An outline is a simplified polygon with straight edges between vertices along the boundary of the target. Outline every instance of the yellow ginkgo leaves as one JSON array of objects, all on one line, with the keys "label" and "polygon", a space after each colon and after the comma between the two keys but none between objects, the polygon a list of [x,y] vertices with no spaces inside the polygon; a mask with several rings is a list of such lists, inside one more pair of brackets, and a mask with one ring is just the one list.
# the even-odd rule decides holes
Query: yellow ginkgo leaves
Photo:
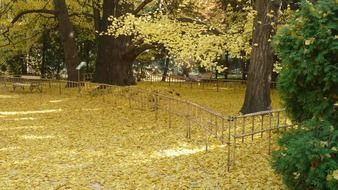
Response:
[{"label": "yellow ginkgo leaves", "polygon": [[[203,146],[203,131],[199,130],[198,126],[192,126],[192,140],[185,138],[185,127],[186,123],[178,118],[173,118],[172,128],[168,128],[166,115],[160,112],[158,121],[155,121],[154,111],[146,110],[130,109],[127,101],[119,100],[119,105],[115,105],[114,97],[110,95],[88,96],[84,95],[80,96],[75,92],[71,95],[53,95],[46,93],[16,94],[16,98],[0,98],[0,112],[9,112],[28,113],[24,115],[2,115],[0,126],[0,189],[8,190],[21,189],[194,189],[285,189],[279,176],[273,173],[269,165],[269,156],[266,149],[267,141],[258,139],[238,146],[236,164],[231,169],[230,173],[226,171],[227,161],[225,146],[220,146],[218,139],[210,138],[210,152],[205,152]],[[210,106],[216,105],[216,101],[211,101],[213,93],[193,93],[189,94],[182,91],[182,97],[201,101],[213,102]],[[15,95],[1,90],[0,95],[5,97]],[[56,112],[31,112],[35,110],[61,110]],[[35,118],[33,119],[19,119],[21,118]],[[233,92],[242,91],[239,89]],[[238,109],[234,107],[228,109]]]}]

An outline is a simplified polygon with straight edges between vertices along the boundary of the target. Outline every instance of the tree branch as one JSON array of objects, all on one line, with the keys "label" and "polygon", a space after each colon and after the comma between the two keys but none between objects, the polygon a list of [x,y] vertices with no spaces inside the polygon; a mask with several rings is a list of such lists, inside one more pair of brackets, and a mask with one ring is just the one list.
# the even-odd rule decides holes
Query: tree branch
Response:
[{"label": "tree branch", "polygon": [[151,0],[144,0],[134,11],[134,15],[138,14],[145,6],[151,2],[153,1]]},{"label": "tree branch", "polygon": [[94,15],[89,13],[84,13],[86,12],[80,13],[75,12],[70,14],[69,13],[69,17],[74,17],[72,16],[80,17],[84,17],[82,16],[89,18],[94,18]]},{"label": "tree branch", "polygon": [[[203,25],[207,26],[209,25],[205,22],[196,20],[191,18],[185,17],[179,17],[181,18],[176,18],[177,21],[190,23],[194,23]],[[220,35],[225,33],[221,31],[216,29],[217,28],[210,28],[212,29],[207,30],[211,33],[215,35]]]},{"label": "tree branch", "polygon": [[152,49],[156,48],[160,46],[160,44],[156,43],[148,44],[143,42],[143,40],[139,40],[139,41],[134,43],[134,44],[129,46],[127,50],[125,51],[124,56],[134,59],[135,58],[140,54],[146,50],[148,49]]},{"label": "tree branch", "polygon": [[158,44],[142,44],[142,45],[135,49],[134,54],[135,58],[136,57],[143,52],[148,49],[154,49],[158,47]]},{"label": "tree branch", "polygon": [[26,10],[21,12],[17,15],[14,18],[11,22],[11,24],[13,24],[18,21],[21,17],[27,14],[34,13],[38,13],[49,14],[56,15],[57,13],[57,11],[53,10],[41,9],[37,9],[35,10]]}]

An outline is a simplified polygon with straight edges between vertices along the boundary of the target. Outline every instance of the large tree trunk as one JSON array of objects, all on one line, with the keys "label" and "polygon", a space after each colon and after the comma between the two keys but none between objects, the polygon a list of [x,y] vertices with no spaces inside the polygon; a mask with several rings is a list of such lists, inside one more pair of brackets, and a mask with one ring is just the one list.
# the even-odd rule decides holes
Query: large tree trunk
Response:
[{"label": "large tree trunk", "polygon": [[[131,85],[136,83],[135,79],[133,75],[132,63],[135,58],[133,55],[127,55],[126,50],[128,49],[128,45],[131,44],[131,37],[121,37],[115,38],[111,36],[101,35],[103,36],[97,36],[97,46],[98,50],[96,64],[96,68],[94,78],[95,82],[112,84],[117,85]],[[94,9],[94,13],[96,16],[95,26],[100,30],[97,31],[106,31],[109,25],[108,18],[109,16],[113,16],[118,17],[127,12],[131,12],[131,7],[127,4],[123,4],[119,5],[118,1],[104,0],[103,7],[103,14],[102,19],[98,16],[97,10]]]},{"label": "large tree trunk", "polygon": [[58,14],[57,13],[57,18],[59,27],[58,27],[61,37],[64,50],[64,55],[65,63],[67,68],[68,80],[73,81],[77,81],[78,77],[77,75],[76,67],[79,63],[79,60],[77,47],[75,41],[75,36],[73,26],[70,21],[68,13],[68,11],[65,0],[53,0],[55,8]]},{"label": "large tree trunk", "polygon": [[[253,45],[251,60],[249,67],[248,77],[244,103],[241,109],[241,113],[244,114],[261,111],[267,110],[271,109],[270,84],[273,61],[273,54],[270,42],[272,37],[275,32],[275,27],[277,23],[278,14],[281,4],[281,0],[256,0],[255,4],[255,8],[257,12],[257,15],[254,22]],[[267,16],[273,12],[273,17]],[[274,21],[274,25],[270,24]]]},{"label": "large tree trunk", "polygon": [[95,73],[94,80],[95,82],[112,84],[124,86],[125,85],[130,85],[135,84],[135,79],[133,76],[132,67],[132,63],[131,58],[124,56],[123,52],[125,43],[123,38],[117,38],[117,39],[107,36],[103,36],[99,38],[98,50],[98,54]]}]

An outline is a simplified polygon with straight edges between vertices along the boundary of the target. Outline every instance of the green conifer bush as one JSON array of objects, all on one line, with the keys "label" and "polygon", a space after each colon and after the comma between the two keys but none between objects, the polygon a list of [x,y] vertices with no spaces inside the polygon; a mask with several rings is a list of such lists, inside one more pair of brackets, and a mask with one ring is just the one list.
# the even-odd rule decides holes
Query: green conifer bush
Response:
[{"label": "green conifer bush", "polygon": [[338,0],[319,0],[313,4],[308,1],[303,1],[301,8],[290,21],[286,25],[279,29],[273,41],[274,47],[282,63],[283,68],[280,73],[278,84],[280,95],[290,117],[298,127],[284,134],[279,141],[280,149],[274,153],[272,163],[275,170],[283,176],[284,183],[291,189],[299,190],[303,189],[310,190],[322,190],[326,189],[333,190],[338,190],[338,131],[337,118],[338,82],[337,78],[338,72]]}]

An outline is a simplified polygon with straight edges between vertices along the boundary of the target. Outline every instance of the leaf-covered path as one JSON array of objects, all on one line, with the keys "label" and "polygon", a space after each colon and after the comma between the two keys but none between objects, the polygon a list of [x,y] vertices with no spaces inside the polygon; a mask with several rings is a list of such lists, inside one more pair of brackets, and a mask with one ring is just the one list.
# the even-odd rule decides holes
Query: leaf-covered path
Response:
[{"label": "leaf-covered path", "polygon": [[154,121],[154,113],[150,111],[132,110],[121,101],[119,106],[115,106],[111,96],[61,96],[42,93],[12,93],[0,90],[0,189],[146,189],[284,189],[280,178],[273,173],[269,165],[269,157],[265,148],[266,142],[262,141],[247,144],[246,148],[240,147],[238,154],[238,162],[229,174],[226,170],[226,157],[225,150],[215,142],[210,151],[206,153],[203,148],[203,139],[196,129],[191,140],[185,139],[184,123],[177,121],[170,130],[165,122],[166,118]]}]

